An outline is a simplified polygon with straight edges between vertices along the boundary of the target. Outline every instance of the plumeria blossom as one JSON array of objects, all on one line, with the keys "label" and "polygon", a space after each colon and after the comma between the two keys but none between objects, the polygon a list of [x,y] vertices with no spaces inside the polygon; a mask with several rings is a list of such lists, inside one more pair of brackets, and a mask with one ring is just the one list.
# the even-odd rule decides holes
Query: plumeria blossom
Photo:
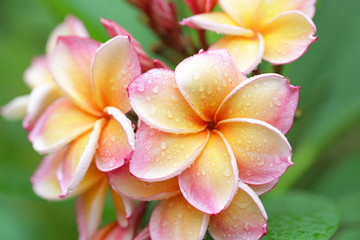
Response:
[{"label": "plumeria blossom", "polygon": [[9,119],[21,119],[25,117],[23,124],[24,128],[30,131],[41,114],[51,102],[62,96],[62,92],[55,83],[51,75],[49,68],[49,59],[58,37],[61,36],[72,35],[84,37],[88,37],[88,33],[82,22],[73,16],[67,16],[64,21],[55,28],[50,34],[46,46],[46,55],[35,57],[32,61],[31,66],[24,72],[24,81],[32,90],[30,94],[18,97],[13,100],[2,109],[2,115]]},{"label": "plumeria blossom", "polygon": [[218,0],[184,0],[184,1],[189,7],[194,14],[204,13],[207,12],[211,12],[217,3]]},{"label": "plumeria blossom", "polygon": [[172,179],[177,176],[180,189],[185,199],[194,207],[207,214],[217,214],[228,207],[240,187],[244,191],[245,184],[256,185],[273,184],[291,165],[291,148],[284,135],[291,127],[298,102],[299,88],[291,86],[286,78],[276,74],[264,74],[247,79],[236,66],[227,50],[214,50],[200,53],[183,61],[176,67],[175,72],[164,69],[153,69],[135,79],[128,87],[130,103],[142,122],[136,134],[136,148],[130,162],[130,172],[139,179],[149,182],[157,182]]},{"label": "plumeria blossom", "polygon": [[300,57],[317,38],[313,36],[316,31],[315,26],[311,19],[315,12],[315,4],[316,0],[273,0],[269,1],[259,0],[247,1],[249,0],[218,0],[223,12],[216,12],[199,14],[183,20],[181,24],[191,27],[210,30],[226,35],[210,46],[210,49],[218,49],[225,48],[229,51],[238,67],[245,73],[249,73],[264,59],[273,64],[285,64],[293,61]]},{"label": "plumeria blossom", "polygon": [[96,168],[102,171],[110,171],[123,165],[131,155],[134,148],[134,135],[131,122],[124,114],[130,110],[130,106],[126,91],[128,84],[141,73],[140,65],[136,52],[126,36],[118,36],[101,45],[92,39],[73,36],[59,37],[50,62],[50,68],[55,80],[66,96],[57,100],[46,109],[28,136],[33,145],[34,149],[41,153],[50,153],[58,150],[66,146],[69,148],[64,155],[56,171],[56,178],[59,184],[61,192],[60,197],[66,197],[75,190],[86,174],[94,157]]}]

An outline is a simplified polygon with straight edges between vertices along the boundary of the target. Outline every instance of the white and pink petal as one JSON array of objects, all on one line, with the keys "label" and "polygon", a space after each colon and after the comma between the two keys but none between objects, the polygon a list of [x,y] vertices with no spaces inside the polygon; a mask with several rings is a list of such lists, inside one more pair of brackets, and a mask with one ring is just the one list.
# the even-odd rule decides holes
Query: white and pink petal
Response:
[{"label": "white and pink petal", "polygon": [[193,164],[194,160],[198,157],[204,148],[209,137],[209,131],[205,130],[199,133],[187,134],[176,134],[163,132],[153,129],[145,124],[142,124],[137,131],[136,146],[137,146],[130,162],[130,172],[135,176],[145,181],[160,181],[168,179],[178,175]]},{"label": "white and pink petal", "polygon": [[291,161],[291,147],[284,135],[277,129],[271,125],[261,121],[253,119],[239,119],[241,118],[221,121],[217,124],[216,129],[222,133],[230,144],[236,159],[239,172],[239,179],[246,183],[256,185],[265,184],[273,181],[278,178],[286,171],[289,166],[294,165]]},{"label": "white and pink petal", "polygon": [[263,74],[252,77],[235,88],[226,98],[218,110],[215,117],[216,121],[235,118],[251,118],[264,121],[272,125],[281,130],[284,134],[291,128],[294,118],[298,103],[300,87],[293,87],[285,77],[275,74]]},{"label": "white and pink petal", "polygon": [[149,227],[151,239],[162,240],[166,240],[170,239],[177,240],[181,240],[185,239],[190,240],[201,240],[205,235],[209,221],[209,215],[205,214],[191,206],[181,195],[165,200],[159,201],[152,213],[149,224]]},{"label": "white and pink petal", "polygon": [[199,157],[197,158],[192,166],[179,175],[179,185],[183,195],[190,204],[199,210],[208,214],[217,214],[226,208],[230,203],[238,188],[238,172],[235,157],[228,143],[220,133],[216,131],[212,131],[210,138],[205,148]]},{"label": "white and pink petal", "polygon": [[220,213],[210,217],[209,232],[214,239],[221,240],[226,240],[230,239],[235,240],[256,240],[261,238],[268,231],[266,230],[267,224],[267,216],[264,208],[260,200],[250,187],[245,184],[240,182],[238,191],[229,207]]}]

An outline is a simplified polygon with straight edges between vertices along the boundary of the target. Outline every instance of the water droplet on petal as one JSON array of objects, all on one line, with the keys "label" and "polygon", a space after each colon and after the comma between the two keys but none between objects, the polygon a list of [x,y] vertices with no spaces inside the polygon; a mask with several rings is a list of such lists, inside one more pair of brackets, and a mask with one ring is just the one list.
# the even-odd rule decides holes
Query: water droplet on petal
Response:
[{"label": "water droplet on petal", "polygon": [[160,147],[162,150],[166,150],[167,148],[167,144],[165,142],[161,142]]},{"label": "water droplet on petal", "polygon": [[172,118],[173,116],[171,111],[169,109],[167,112],[167,116],[168,118]]},{"label": "water droplet on petal", "polygon": [[193,79],[197,80],[198,79],[200,78],[200,73],[198,72],[194,72],[193,75]]},{"label": "water droplet on petal", "polygon": [[155,86],[152,88],[152,92],[155,94],[157,94],[160,90],[159,86]]},{"label": "water droplet on petal", "polygon": [[231,172],[232,173],[229,167],[225,167],[227,168],[224,168],[222,172],[223,176],[227,177],[231,176]]},{"label": "water droplet on petal", "polygon": [[145,87],[143,83],[139,83],[137,86],[137,90],[140,92],[143,92],[145,89]]}]

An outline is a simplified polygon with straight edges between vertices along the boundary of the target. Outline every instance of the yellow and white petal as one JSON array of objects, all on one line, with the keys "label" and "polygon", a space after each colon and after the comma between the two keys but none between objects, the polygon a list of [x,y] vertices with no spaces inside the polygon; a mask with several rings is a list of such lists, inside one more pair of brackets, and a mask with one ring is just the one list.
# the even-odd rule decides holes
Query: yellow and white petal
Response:
[{"label": "yellow and white petal", "polygon": [[258,26],[262,26],[285,12],[297,10],[304,12],[309,18],[313,17],[315,10],[315,4],[316,0],[267,0],[262,2],[259,7],[256,14],[257,24]]},{"label": "yellow and white petal", "polygon": [[27,112],[27,107],[29,99],[29,95],[24,95],[15,98],[5,105],[6,106],[1,107],[1,114],[5,119],[12,120],[18,120],[22,119],[26,116]]},{"label": "yellow and white petal", "polygon": [[87,191],[78,197],[76,201],[76,215],[79,234],[79,240],[86,240],[90,239],[95,234],[98,227],[101,221],[101,218],[105,202],[108,185],[105,177],[100,183]]},{"label": "yellow and white petal", "polygon": [[193,164],[194,160],[198,157],[204,148],[209,137],[209,132],[207,129],[199,133],[189,134],[175,134],[162,132],[151,128],[143,123],[137,131],[136,140],[136,148],[130,162],[130,172],[135,176],[145,181],[149,181],[149,182],[166,180],[178,175]]},{"label": "yellow and white petal", "polygon": [[220,213],[210,217],[209,232],[214,239],[223,240],[240,240],[247,239],[245,240],[260,239],[268,231],[266,230],[267,224],[267,216],[264,208],[259,198],[246,184],[239,182],[239,191],[238,191],[229,207]]},{"label": "yellow and white petal", "polygon": [[232,119],[219,122],[215,128],[223,134],[229,143],[235,155],[238,167],[240,180],[246,183],[257,185],[268,183],[278,178],[286,171],[289,166],[294,165],[291,161],[291,147],[284,135],[277,129],[271,125],[261,121],[253,119],[242,119]]},{"label": "yellow and white petal", "polygon": [[100,21],[105,28],[110,38],[113,38],[119,35],[128,36],[131,43],[135,49],[138,55],[141,65],[143,72],[145,72],[149,70],[154,67],[155,64],[151,61],[149,57],[142,47],[140,43],[125,29],[110,19],[107,19],[101,18]]},{"label": "yellow and white petal", "polygon": [[238,23],[225,13],[223,12],[213,12],[207,13],[198,14],[188,18],[184,19],[179,23],[182,25],[186,25],[193,28],[198,28],[213,31],[217,33],[233,35],[241,36],[246,37],[253,37],[254,33],[252,30],[240,27]]},{"label": "yellow and white petal", "polygon": [[88,170],[96,151],[98,144],[98,140],[100,137],[101,131],[105,123],[105,119],[101,119],[96,122],[93,130],[86,133],[79,137],[70,144],[69,149],[62,163],[57,172],[57,178],[59,182],[61,193],[60,197],[65,197],[72,193],[78,186],[85,176]]},{"label": "yellow and white petal", "polygon": [[27,114],[23,122],[23,126],[27,131],[31,131],[39,117],[45,110],[48,106],[58,98],[60,98],[62,94],[56,85],[52,82],[48,82],[35,87],[30,94],[28,103],[27,108]]},{"label": "yellow and white petal", "polygon": [[129,171],[129,165],[124,165],[124,166],[115,170],[111,172],[107,173],[109,179],[109,183],[115,191],[124,196],[141,201],[152,201],[156,200],[165,199],[176,195],[180,193],[180,190],[178,185],[178,181],[177,177],[172,178],[164,181],[158,182],[145,182],[133,176]]},{"label": "yellow and white petal", "polygon": [[97,50],[92,65],[92,82],[94,86],[97,102],[102,109],[108,106],[116,107],[125,113],[129,111],[131,107],[128,99],[127,90],[129,83],[141,74],[141,68],[138,56],[135,50],[131,44],[127,36],[116,36],[105,43]]},{"label": "yellow and white petal", "polygon": [[253,25],[256,20],[256,13],[258,8],[263,1],[264,0],[219,0],[219,3],[222,9],[235,21],[241,26],[245,28],[249,28],[251,29]]},{"label": "yellow and white petal", "polygon": [[73,36],[68,36],[64,37],[59,37],[55,48],[52,54],[49,65],[55,81],[64,92],[73,102],[76,105],[88,113],[100,116],[102,112],[96,102],[90,78],[91,68],[91,64],[96,51],[100,44],[100,43],[89,38],[84,38]]},{"label": "yellow and white petal", "polygon": [[215,112],[221,103],[230,92],[246,78],[239,70],[234,63],[228,51],[223,49],[219,50],[214,50],[200,53],[184,60],[175,68],[175,74],[176,82],[182,94],[193,109],[206,121],[213,121]]},{"label": "yellow and white petal", "polygon": [[257,33],[257,37],[250,38],[246,38],[239,36],[227,36],[220,39],[210,46],[210,50],[216,49],[220,49],[224,48],[228,50],[233,59],[233,60],[236,65],[244,74],[248,74],[258,66],[261,62],[263,56],[264,50],[264,43],[261,35]]},{"label": "yellow and white petal", "polygon": [[111,193],[114,206],[115,206],[117,222],[122,227],[128,227],[129,223],[128,220],[131,216],[135,208],[135,204],[133,200],[124,196],[123,196],[111,189]]},{"label": "yellow and white petal", "polygon": [[174,72],[166,69],[153,69],[143,74],[134,80],[129,86],[128,90],[130,102],[133,109],[142,121],[154,128],[167,132],[178,133],[190,133],[199,132],[205,129],[207,125],[194,111],[189,105],[181,94],[176,84]]},{"label": "yellow and white petal", "polygon": [[202,239],[205,235],[209,221],[209,215],[205,214],[191,206],[181,195],[165,200],[160,201],[155,207],[150,218],[149,227],[151,239],[162,240],[170,240],[168,239],[177,240],[198,240]]},{"label": "yellow and white petal", "polygon": [[236,160],[230,146],[221,134],[216,131],[212,131],[210,138],[205,148],[199,157],[197,158],[192,166],[179,175],[179,185],[183,195],[190,204],[201,211],[210,214],[216,214],[225,209],[230,203],[238,188],[238,172],[236,164]]},{"label": "yellow and white petal", "polygon": [[263,36],[265,45],[264,59],[274,64],[285,64],[296,60],[306,52],[310,44],[311,44],[318,38],[313,36],[316,32],[316,28],[312,20],[303,13],[299,11],[290,11],[280,15],[264,26],[259,30]]},{"label": "yellow and white petal", "polygon": [[53,82],[53,79],[50,72],[48,58],[45,56],[38,56],[33,58],[30,67],[29,67],[25,70],[24,75],[23,77],[26,84],[32,89],[42,84],[47,83]]},{"label": "yellow and white petal", "polygon": [[298,103],[300,87],[293,87],[286,78],[280,75],[274,74],[262,74],[251,78],[234,89],[226,98],[220,107],[215,117],[216,121],[237,118],[251,118],[264,121],[274,126],[285,133],[291,128]]},{"label": "yellow and white petal", "polygon": [[52,32],[51,32],[47,41],[46,48],[46,52],[49,57],[51,53],[56,44],[58,37],[72,35],[82,37],[88,37],[89,35],[84,25],[80,20],[75,17],[71,15],[68,15],[63,22],[56,26]]},{"label": "yellow and white petal", "polygon": [[279,180],[279,178],[268,183],[260,185],[254,185],[248,184],[248,186],[252,188],[255,193],[259,196],[268,192],[274,188],[278,182]]},{"label": "yellow and white petal", "polygon": [[60,194],[60,188],[58,182],[56,178],[56,172],[61,162],[65,156],[67,152],[68,148],[63,148],[50,154],[44,158],[32,176],[31,181],[34,192],[39,196],[45,199],[50,200],[60,200],[59,196]]},{"label": "yellow and white petal", "polygon": [[[120,124],[112,117],[111,117],[102,131],[101,136],[99,140],[99,146],[96,153],[96,164],[99,170],[104,171],[110,171],[117,168],[121,166],[125,163],[126,158],[130,157],[133,148],[129,145],[128,140],[126,133]],[[133,131],[131,127],[130,125],[131,130]]]},{"label": "yellow and white petal", "polygon": [[29,135],[29,140],[32,142],[34,149],[40,153],[44,153],[51,152],[60,148],[67,144],[80,135],[89,130],[93,127],[97,119],[94,117],[82,111],[71,103],[68,99],[64,97],[57,100],[49,106],[41,116],[32,130]]}]

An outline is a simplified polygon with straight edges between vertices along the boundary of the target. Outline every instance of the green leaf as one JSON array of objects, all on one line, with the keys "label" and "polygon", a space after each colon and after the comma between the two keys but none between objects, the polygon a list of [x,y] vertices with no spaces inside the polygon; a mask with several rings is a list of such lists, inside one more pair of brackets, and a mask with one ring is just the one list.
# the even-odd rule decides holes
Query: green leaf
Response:
[{"label": "green leaf", "polygon": [[267,228],[268,232],[263,239],[272,240],[322,240],[329,239],[331,235],[333,235],[339,225],[340,217],[340,212],[336,205],[330,200],[320,196],[307,193],[297,192],[292,192],[285,195],[270,198],[266,198],[263,202],[269,218]]}]

